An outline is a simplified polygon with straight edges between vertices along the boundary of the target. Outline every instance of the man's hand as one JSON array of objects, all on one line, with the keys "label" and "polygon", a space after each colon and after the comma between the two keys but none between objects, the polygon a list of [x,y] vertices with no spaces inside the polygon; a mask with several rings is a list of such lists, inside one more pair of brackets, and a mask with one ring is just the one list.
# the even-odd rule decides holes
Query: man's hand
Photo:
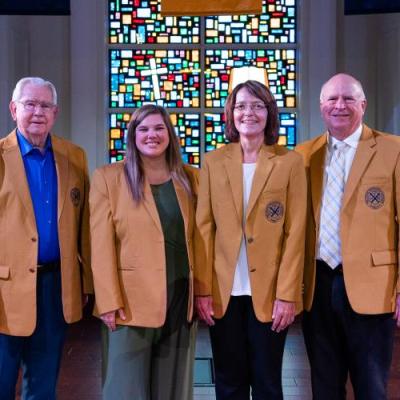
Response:
[{"label": "man's hand", "polygon": [[214,313],[212,303],[212,296],[196,296],[195,299],[195,305],[196,311],[200,319],[202,319],[207,325],[211,326],[215,324],[214,319],[213,320]]},{"label": "man's hand", "polygon": [[287,328],[291,324],[293,323],[295,316],[295,302],[290,302],[276,299],[274,303],[273,311],[272,316],[273,323],[272,324],[272,330],[278,332],[279,332]]},{"label": "man's hand", "polygon": [[116,329],[116,314],[118,313],[119,318],[123,320],[126,320],[126,316],[122,307],[120,309],[108,312],[100,315],[100,317],[103,322],[111,331],[115,331]]}]

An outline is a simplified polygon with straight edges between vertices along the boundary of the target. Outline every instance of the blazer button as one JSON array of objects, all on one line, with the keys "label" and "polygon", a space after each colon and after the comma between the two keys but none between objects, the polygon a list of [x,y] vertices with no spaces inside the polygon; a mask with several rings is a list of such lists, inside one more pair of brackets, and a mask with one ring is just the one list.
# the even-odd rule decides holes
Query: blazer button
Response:
[{"label": "blazer button", "polygon": [[34,273],[35,272],[35,268],[29,268],[29,272]]},{"label": "blazer button", "polygon": [[255,240],[251,237],[249,237],[247,240],[248,243],[251,243]]},{"label": "blazer button", "polygon": [[256,270],[256,268],[254,268],[250,267],[250,272],[255,272]]},{"label": "blazer button", "polygon": [[38,240],[34,237],[32,237],[31,240],[32,242],[36,242]]}]

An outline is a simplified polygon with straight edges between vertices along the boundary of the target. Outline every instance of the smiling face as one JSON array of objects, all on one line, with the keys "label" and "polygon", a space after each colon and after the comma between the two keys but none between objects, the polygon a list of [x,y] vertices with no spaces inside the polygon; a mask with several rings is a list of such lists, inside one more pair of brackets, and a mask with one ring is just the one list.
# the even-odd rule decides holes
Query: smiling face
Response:
[{"label": "smiling face", "polygon": [[26,139],[33,145],[37,147],[43,148],[48,134],[51,130],[54,124],[58,109],[54,104],[52,92],[49,87],[41,85],[35,85],[28,83],[23,87],[20,98],[15,101],[11,101],[9,106],[12,117],[16,123],[19,130]]},{"label": "smiling face", "polygon": [[236,99],[233,111],[234,123],[236,128],[239,133],[240,137],[245,137],[248,139],[264,139],[264,133],[267,121],[268,113],[267,109],[262,100],[249,93],[249,92],[246,88],[242,88],[237,92]]},{"label": "smiling face", "polygon": [[323,87],[321,93],[320,109],[322,117],[330,134],[338,140],[343,140],[349,136],[360,126],[367,104],[363,91],[358,81],[348,75],[343,74],[339,74],[330,79]]},{"label": "smiling face", "polygon": [[161,115],[159,114],[150,114],[136,127],[135,136],[135,144],[142,157],[148,157],[146,158],[156,159],[161,157],[165,158],[165,153],[169,143],[168,129]]}]

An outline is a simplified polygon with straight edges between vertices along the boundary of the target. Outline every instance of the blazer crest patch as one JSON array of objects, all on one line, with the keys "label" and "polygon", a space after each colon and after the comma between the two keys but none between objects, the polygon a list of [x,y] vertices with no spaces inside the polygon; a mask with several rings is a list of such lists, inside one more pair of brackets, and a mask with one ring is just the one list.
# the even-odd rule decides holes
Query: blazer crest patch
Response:
[{"label": "blazer crest patch", "polygon": [[369,188],[368,188],[365,194],[365,202],[367,206],[373,209],[377,209],[381,208],[384,204],[385,200],[385,195],[382,189],[378,187],[371,187]]},{"label": "blazer crest patch", "polygon": [[81,194],[80,195],[80,190],[77,188],[75,187],[71,189],[70,193],[70,197],[72,202],[75,207],[79,206],[80,202]]},{"label": "blazer crest patch", "polygon": [[265,211],[265,215],[268,221],[274,223],[279,221],[282,219],[284,212],[284,207],[282,203],[278,201],[272,201],[267,204]]}]

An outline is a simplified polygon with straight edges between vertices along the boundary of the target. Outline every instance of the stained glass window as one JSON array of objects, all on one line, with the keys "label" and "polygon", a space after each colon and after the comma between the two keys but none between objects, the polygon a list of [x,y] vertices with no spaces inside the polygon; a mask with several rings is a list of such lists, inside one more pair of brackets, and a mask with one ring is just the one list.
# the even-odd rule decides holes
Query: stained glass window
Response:
[{"label": "stained glass window", "polygon": [[280,113],[279,115],[280,119],[280,123],[279,136],[278,144],[284,145],[291,149],[293,149],[296,144],[296,113]]},{"label": "stained glass window", "polygon": [[224,113],[207,113],[204,115],[205,121],[205,151],[208,152],[214,150],[223,146],[227,141],[224,135]]},{"label": "stained glass window", "polygon": [[109,124],[110,128],[109,133],[109,151],[110,163],[122,160],[124,156],[126,149],[127,128],[132,113],[113,113],[109,115]]},{"label": "stained glass window", "polygon": [[222,107],[228,94],[229,78],[229,73],[232,68],[237,68],[245,66],[252,66],[265,68],[268,74],[269,88],[274,95],[277,101],[278,107],[296,107],[295,85],[296,71],[295,72],[296,60],[296,55],[295,50],[277,49],[264,50],[246,49],[235,50],[219,49],[217,50],[211,49],[205,51],[205,74],[206,96],[206,107]]},{"label": "stained glass window", "polygon": [[263,13],[257,16],[249,15],[194,17],[161,17],[160,12],[160,0],[108,0],[109,50],[109,160],[113,162],[123,158],[125,151],[125,137],[130,116],[134,109],[148,103],[153,103],[166,107],[170,114],[180,140],[184,161],[197,166],[201,165],[201,154],[225,145],[223,109],[228,92],[231,69],[245,66],[254,66],[264,68],[268,76],[268,84],[277,101],[280,111],[280,131],[279,143],[292,148],[296,143],[296,129],[298,116],[297,101],[298,80],[297,69],[298,46],[297,39],[297,17],[296,0],[263,0]]},{"label": "stained glass window", "polygon": [[[196,166],[200,166],[200,114],[190,113],[170,113],[171,119],[176,131],[181,146],[183,161]],[[126,142],[128,130],[128,124],[131,116],[131,112],[121,112],[119,113],[111,113],[109,123],[110,128],[109,135],[109,152],[110,162],[114,162],[122,160],[126,151]]]},{"label": "stained glass window", "polygon": [[205,43],[210,44],[219,44],[228,43],[232,44],[241,43],[295,43],[296,35],[296,13],[295,0],[269,0],[263,2],[263,12],[260,16],[250,15],[207,17],[205,20],[206,31],[205,32]]},{"label": "stained glass window", "polygon": [[200,107],[200,73],[199,50],[122,50],[110,50],[111,71],[110,76],[110,107],[139,107],[146,103],[152,102],[165,107],[179,108],[186,107]]},{"label": "stained glass window", "polygon": [[160,14],[160,2],[156,0],[109,0],[109,44],[165,44],[176,43],[183,44],[200,42],[200,17],[162,17]]},{"label": "stained glass window", "polygon": [[197,166],[200,166],[200,115],[191,113],[171,113],[171,119],[180,140],[181,149],[184,162]]}]

